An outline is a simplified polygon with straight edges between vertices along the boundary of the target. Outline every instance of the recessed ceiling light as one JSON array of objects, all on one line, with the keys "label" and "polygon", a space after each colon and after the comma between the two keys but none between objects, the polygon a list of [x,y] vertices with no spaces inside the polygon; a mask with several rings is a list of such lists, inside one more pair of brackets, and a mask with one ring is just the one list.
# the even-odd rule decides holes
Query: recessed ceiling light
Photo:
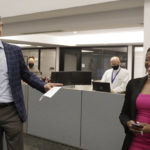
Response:
[{"label": "recessed ceiling light", "polygon": [[91,53],[95,51],[87,50],[82,50],[82,53]]},{"label": "recessed ceiling light", "polygon": [[77,31],[73,31],[73,34],[77,34],[78,32]]}]

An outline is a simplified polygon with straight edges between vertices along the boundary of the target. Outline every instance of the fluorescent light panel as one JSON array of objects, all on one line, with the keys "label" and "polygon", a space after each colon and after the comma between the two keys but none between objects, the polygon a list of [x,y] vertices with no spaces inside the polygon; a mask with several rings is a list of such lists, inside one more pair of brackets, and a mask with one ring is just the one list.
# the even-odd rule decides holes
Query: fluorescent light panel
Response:
[{"label": "fluorescent light panel", "polygon": [[65,33],[62,35],[56,34],[51,35],[43,34],[31,35],[17,36],[1,37],[0,39],[16,40],[21,41],[41,43],[45,44],[62,45],[70,46],[83,45],[90,45],[95,44],[99,45],[108,44],[121,44],[144,43],[144,33],[143,28],[136,29],[132,28],[131,29],[129,28],[130,29],[125,29],[107,30],[100,30],[96,32],[92,33],[92,31],[90,31],[85,34],[84,35],[83,31],[79,32],[78,30],[78,34],[73,34],[75,33],[65,35]]},{"label": "fluorescent light panel", "polygon": [[25,44],[20,44],[12,43],[8,43],[14,45],[21,47],[31,47],[33,45]]},{"label": "fluorescent light panel", "polygon": [[82,53],[93,53],[95,51],[87,50],[82,50]]}]

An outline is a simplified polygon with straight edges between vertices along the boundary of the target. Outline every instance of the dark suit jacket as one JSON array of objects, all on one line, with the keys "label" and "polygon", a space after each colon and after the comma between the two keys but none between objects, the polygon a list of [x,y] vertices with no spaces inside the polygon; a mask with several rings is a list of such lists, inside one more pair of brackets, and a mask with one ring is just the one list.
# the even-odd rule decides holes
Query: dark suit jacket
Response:
[{"label": "dark suit jacket", "polygon": [[123,145],[122,150],[128,150],[129,147],[132,139],[133,135],[129,130],[126,124],[127,122],[127,121],[131,120],[135,120],[136,118],[136,99],[138,95],[142,89],[148,77],[146,76],[144,77],[130,80],[126,88],[125,100],[124,103],[121,113],[119,117],[122,124],[125,130],[126,135]]},{"label": "dark suit jacket", "polygon": [[25,121],[26,119],[26,113],[24,104],[22,88],[21,84],[21,80],[25,81],[27,83],[32,87],[35,88],[40,91],[44,93],[45,92],[44,88],[44,84],[46,84],[39,79],[32,73],[30,72],[25,64],[23,56],[20,48],[16,46],[12,45],[2,42],[3,44],[6,57],[8,69],[8,74],[9,82],[13,98],[17,111],[22,121]]}]

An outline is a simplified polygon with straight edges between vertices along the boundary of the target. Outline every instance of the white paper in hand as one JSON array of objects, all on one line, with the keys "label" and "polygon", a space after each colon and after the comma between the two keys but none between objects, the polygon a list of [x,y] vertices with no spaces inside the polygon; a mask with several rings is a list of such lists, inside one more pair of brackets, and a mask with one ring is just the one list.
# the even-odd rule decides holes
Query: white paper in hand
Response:
[{"label": "white paper in hand", "polygon": [[40,97],[39,101],[41,101],[43,98],[44,97],[52,98],[62,87],[54,87],[52,88],[47,92]]}]

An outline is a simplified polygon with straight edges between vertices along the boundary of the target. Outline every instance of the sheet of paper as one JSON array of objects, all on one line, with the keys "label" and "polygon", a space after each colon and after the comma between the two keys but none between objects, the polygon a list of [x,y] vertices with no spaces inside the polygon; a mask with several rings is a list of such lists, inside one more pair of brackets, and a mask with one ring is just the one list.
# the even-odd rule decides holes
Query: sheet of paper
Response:
[{"label": "sheet of paper", "polygon": [[41,101],[43,98],[44,97],[52,98],[62,87],[54,87],[52,88],[47,92],[40,97],[39,101]]}]

